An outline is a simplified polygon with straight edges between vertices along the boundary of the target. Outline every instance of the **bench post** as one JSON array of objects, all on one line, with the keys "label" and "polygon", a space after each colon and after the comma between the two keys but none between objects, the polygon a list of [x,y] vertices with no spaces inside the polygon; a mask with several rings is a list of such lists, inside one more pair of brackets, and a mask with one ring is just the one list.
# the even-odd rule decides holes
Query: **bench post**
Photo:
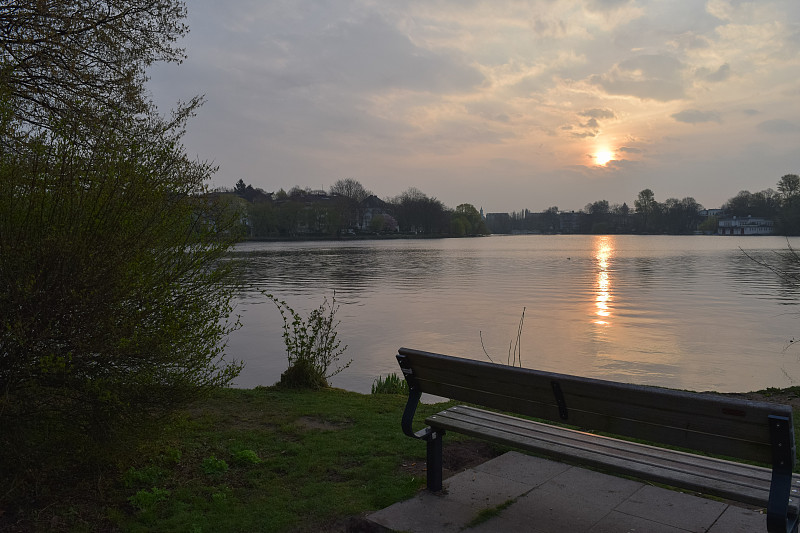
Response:
[{"label": "bench post", "polygon": [[432,492],[438,492],[442,490],[443,467],[443,440],[444,430],[435,430],[427,436],[427,451],[426,455],[427,467],[427,489]]},{"label": "bench post", "polygon": [[788,417],[769,415],[769,421],[772,446],[772,477],[767,508],[767,528],[769,533],[792,533],[797,531],[797,516],[789,516],[789,504],[791,496],[792,472],[795,461],[795,445],[792,425]]},{"label": "bench post", "polygon": [[435,492],[442,491],[443,463],[443,440],[444,430],[435,430],[430,427],[414,432],[412,425],[414,415],[422,393],[407,357],[403,355],[396,356],[409,388],[409,395],[401,422],[402,431],[408,436],[426,441],[426,463],[427,467],[426,480],[428,490]]}]

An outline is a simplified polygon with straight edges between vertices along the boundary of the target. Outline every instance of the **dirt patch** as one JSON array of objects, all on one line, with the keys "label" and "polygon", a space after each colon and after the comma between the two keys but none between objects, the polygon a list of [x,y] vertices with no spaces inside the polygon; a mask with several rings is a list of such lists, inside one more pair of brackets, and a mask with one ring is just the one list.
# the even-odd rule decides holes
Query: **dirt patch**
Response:
[{"label": "dirt patch", "polygon": [[[380,525],[371,522],[366,519],[366,512],[364,515],[351,517],[333,523],[314,530],[315,533],[391,533],[391,531]],[[299,530],[303,533],[307,530]]]},{"label": "dirt patch", "polygon": [[352,420],[338,421],[332,421],[324,419],[312,417],[300,417],[294,422],[299,426],[305,429],[311,429],[327,431],[332,431],[341,429],[352,426],[353,422]]},{"label": "dirt patch", "polygon": [[800,397],[796,388],[785,390],[778,390],[766,392],[732,393],[723,394],[726,396],[750,400],[784,404],[789,405],[794,409],[800,409]]},{"label": "dirt patch", "polygon": [[[488,442],[477,440],[463,440],[447,442],[446,438],[443,447],[443,478],[446,478],[483,463],[501,454],[497,448]],[[404,461],[401,465],[402,470],[416,477],[426,477],[426,461]]]},{"label": "dirt patch", "polygon": [[445,444],[443,452],[443,477],[447,478],[453,475],[483,463],[497,456],[501,453],[496,447],[489,443],[478,440],[466,440],[464,441],[458,441]]}]

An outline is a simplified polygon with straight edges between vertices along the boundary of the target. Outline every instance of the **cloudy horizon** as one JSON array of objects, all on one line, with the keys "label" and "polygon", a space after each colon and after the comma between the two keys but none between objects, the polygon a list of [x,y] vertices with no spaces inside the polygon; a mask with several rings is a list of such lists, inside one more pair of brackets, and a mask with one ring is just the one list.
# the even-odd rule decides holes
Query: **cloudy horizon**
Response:
[{"label": "cloudy horizon", "polygon": [[468,202],[489,212],[548,209],[576,210],[596,200],[631,204],[640,190],[651,188],[659,201],[690,196],[708,208],[716,208],[741,190],[774,189],[781,175],[800,172],[800,5],[796,0],[678,2],[662,0],[418,1],[377,2],[366,0],[319,1],[189,0],[189,35],[182,43],[189,58],[181,65],[160,65],[153,68],[150,88],[162,109],[201,93],[207,101],[190,123],[185,141],[189,153],[220,165],[212,185],[230,187],[239,179],[267,191],[296,186],[327,189],[340,178],[354,178],[380,197],[394,196],[413,186],[453,207]]}]

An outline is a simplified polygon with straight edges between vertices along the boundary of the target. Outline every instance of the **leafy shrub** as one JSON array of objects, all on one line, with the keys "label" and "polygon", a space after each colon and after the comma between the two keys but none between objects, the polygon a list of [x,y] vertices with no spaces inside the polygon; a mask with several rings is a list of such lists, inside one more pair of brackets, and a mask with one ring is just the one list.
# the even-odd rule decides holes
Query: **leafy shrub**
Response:
[{"label": "leafy shrub", "polygon": [[237,465],[242,466],[248,465],[257,464],[261,462],[261,460],[255,451],[248,449],[238,451],[233,454],[233,463]]},{"label": "leafy shrub", "polygon": [[132,487],[144,485],[148,485],[152,486],[166,475],[166,472],[160,467],[153,465],[149,465],[141,468],[130,467],[123,475],[123,481],[127,487]]},{"label": "leafy shrub", "polygon": [[166,500],[170,493],[168,490],[154,487],[149,491],[144,489],[137,491],[137,493],[129,498],[129,502],[135,507],[141,511],[147,511],[151,510],[160,502]]},{"label": "leafy shrub", "polygon": [[216,488],[218,489],[211,494],[211,500],[212,504],[219,506],[223,506],[227,504],[231,499],[231,491],[229,487],[223,486]]},{"label": "leafy shrub", "polygon": [[341,346],[336,329],[341,322],[334,319],[338,308],[335,301],[335,293],[329,304],[326,297],[320,306],[309,313],[308,317],[304,319],[284,301],[278,299],[271,294],[264,293],[277,307],[283,319],[283,336],[288,358],[288,368],[281,376],[280,385],[290,388],[303,388],[318,389],[328,386],[328,379],[350,366],[351,360],[342,365],[337,366],[338,361],[347,348]]},{"label": "leafy shrub", "polygon": [[400,394],[407,395],[409,391],[407,381],[396,374],[391,374],[383,378],[379,376],[372,385],[371,392],[373,394]]},{"label": "leafy shrub", "polygon": [[113,466],[182,405],[227,384],[239,373],[240,365],[227,363],[222,355],[226,337],[236,326],[236,320],[229,321],[232,293],[225,257],[236,236],[237,215],[205,190],[214,166],[188,157],[181,141],[186,123],[201,101],[195,98],[167,116],[154,107],[146,89],[146,69],[156,61],[180,61],[183,52],[172,44],[185,32],[182,2],[90,2],[67,0],[56,2],[16,2],[13,9],[4,4],[0,67],[0,453],[0,484],[4,498],[27,506],[42,478],[51,486],[75,484],[75,475]]},{"label": "leafy shrub", "polygon": [[297,389],[320,389],[328,386],[328,382],[323,371],[309,359],[297,359],[294,363],[290,363],[289,368],[281,374],[279,385],[283,387]]},{"label": "leafy shrub", "polygon": [[173,448],[167,448],[159,457],[163,464],[172,465],[177,465],[182,458],[182,454],[181,450]]},{"label": "leafy shrub", "polygon": [[219,459],[212,455],[202,461],[201,468],[206,475],[213,476],[217,476],[221,475],[227,471],[229,467],[226,461]]}]

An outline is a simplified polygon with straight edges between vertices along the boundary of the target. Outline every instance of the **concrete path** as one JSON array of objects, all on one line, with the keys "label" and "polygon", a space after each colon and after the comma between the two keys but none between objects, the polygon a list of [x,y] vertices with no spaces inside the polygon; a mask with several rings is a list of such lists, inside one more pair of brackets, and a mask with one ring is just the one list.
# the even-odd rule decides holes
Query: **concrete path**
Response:
[{"label": "concrete path", "polygon": [[609,533],[627,532],[648,533],[702,532],[709,533],[756,533],[766,531],[766,515],[757,511],[588,470],[515,452],[508,453],[445,480],[444,494],[438,495],[423,491],[410,500],[398,503],[368,516],[369,521],[393,531],[414,532],[495,532],[522,531],[534,533],[576,532]]}]

